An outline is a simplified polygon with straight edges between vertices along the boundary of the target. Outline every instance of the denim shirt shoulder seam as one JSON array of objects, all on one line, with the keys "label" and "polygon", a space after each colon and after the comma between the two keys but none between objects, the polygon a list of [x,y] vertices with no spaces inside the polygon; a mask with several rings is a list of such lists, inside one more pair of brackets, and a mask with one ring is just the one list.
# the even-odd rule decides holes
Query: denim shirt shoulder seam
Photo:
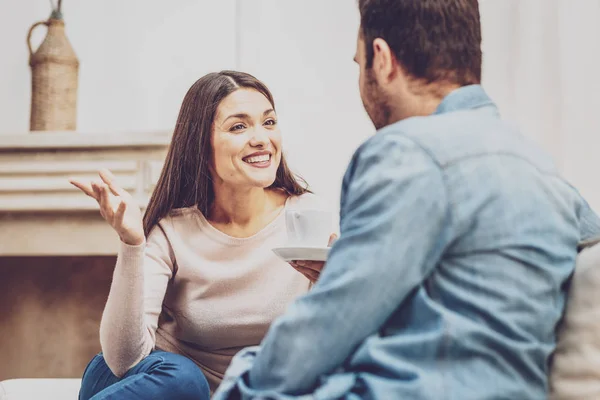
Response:
[{"label": "denim shirt shoulder seam", "polygon": [[405,138],[411,142],[423,152],[431,162],[436,168],[439,174],[444,187],[445,206],[449,221],[451,227],[453,227],[454,217],[453,203],[449,200],[452,198],[451,191],[446,174],[446,170],[444,165],[440,162],[430,150],[421,144],[418,140],[411,136],[401,132]]},{"label": "denim shirt shoulder seam", "polygon": [[475,154],[472,154],[456,158],[440,166],[444,170],[445,170],[467,160],[478,158],[482,158],[490,156],[503,156],[512,157],[526,163],[535,169],[540,173],[546,176],[555,177],[568,184],[564,179],[564,178],[557,173],[554,173],[550,171],[543,170],[526,158],[520,155],[510,152],[506,152],[499,151],[495,152],[483,152]]},{"label": "denim shirt shoulder seam", "polygon": [[450,198],[452,198],[445,167],[435,156],[432,152],[416,139],[416,138],[402,130],[388,130],[390,131],[380,132],[382,138],[391,135],[400,135],[415,146],[435,167],[443,184],[443,193],[445,200],[445,211],[449,225],[448,229],[452,231],[455,229],[455,216],[454,205]]}]

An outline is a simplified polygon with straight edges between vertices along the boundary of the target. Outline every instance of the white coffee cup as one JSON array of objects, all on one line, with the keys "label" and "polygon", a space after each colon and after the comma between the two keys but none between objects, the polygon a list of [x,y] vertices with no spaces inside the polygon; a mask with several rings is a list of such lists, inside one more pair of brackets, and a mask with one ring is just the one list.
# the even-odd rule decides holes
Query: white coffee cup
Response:
[{"label": "white coffee cup", "polygon": [[315,209],[301,209],[297,210],[291,209],[286,211],[286,222],[288,237],[288,245],[302,247],[327,247],[329,239],[332,232],[332,214],[330,211]]}]

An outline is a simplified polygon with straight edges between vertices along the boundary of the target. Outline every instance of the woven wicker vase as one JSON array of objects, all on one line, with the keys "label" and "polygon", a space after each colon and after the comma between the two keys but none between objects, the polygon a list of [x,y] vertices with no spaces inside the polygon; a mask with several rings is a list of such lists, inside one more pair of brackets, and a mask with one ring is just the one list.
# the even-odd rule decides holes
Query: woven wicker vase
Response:
[{"label": "woven wicker vase", "polygon": [[[49,20],[35,23],[30,29],[27,40],[30,54],[29,62],[32,73],[32,88],[30,126],[30,131],[63,131],[76,130],[77,95],[79,62],[71,45],[66,37],[62,18],[51,18]],[[41,25],[46,25],[48,29],[47,35],[42,43],[34,53],[31,46],[31,36],[34,29]]]}]

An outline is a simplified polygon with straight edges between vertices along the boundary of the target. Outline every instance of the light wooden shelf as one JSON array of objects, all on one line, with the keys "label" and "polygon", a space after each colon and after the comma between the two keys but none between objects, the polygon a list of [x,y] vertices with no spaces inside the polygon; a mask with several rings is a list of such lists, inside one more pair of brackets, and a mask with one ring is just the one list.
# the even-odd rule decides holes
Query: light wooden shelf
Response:
[{"label": "light wooden shelf", "polygon": [[98,179],[97,171],[104,168],[110,169],[116,177],[117,183],[134,196],[142,208],[145,207],[159,176],[170,140],[169,132],[125,133],[31,132],[26,134],[0,135],[0,255],[99,255],[116,253],[118,242],[112,229],[100,218],[96,202],[69,184],[68,179],[73,176],[83,180]]},{"label": "light wooden shelf", "polygon": [[35,149],[65,149],[83,149],[106,148],[135,147],[158,147],[167,146],[170,141],[171,133],[166,131],[134,132],[88,133],[82,132],[50,132],[46,131],[40,132],[33,131],[19,134],[0,134],[0,152],[9,151]]}]

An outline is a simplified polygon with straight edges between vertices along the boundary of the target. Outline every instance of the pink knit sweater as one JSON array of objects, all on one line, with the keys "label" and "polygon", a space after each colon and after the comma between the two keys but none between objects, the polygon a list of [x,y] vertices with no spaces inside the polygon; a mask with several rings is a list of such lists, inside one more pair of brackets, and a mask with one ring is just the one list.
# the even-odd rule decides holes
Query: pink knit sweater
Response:
[{"label": "pink knit sweater", "polygon": [[[272,222],[255,235],[247,238],[234,238],[223,233],[212,226],[196,208],[175,210],[153,230],[145,244],[138,246],[121,245],[107,303],[101,320],[100,337],[104,358],[115,375],[121,376],[156,348],[184,355],[191,359],[202,369],[213,391],[219,384],[234,354],[245,347],[259,344],[272,321],[284,312],[289,303],[309,289],[309,281],[289,265],[278,258],[270,249],[286,244],[287,237],[284,211]],[[314,195],[307,194],[288,199],[284,208],[322,208]]]}]

